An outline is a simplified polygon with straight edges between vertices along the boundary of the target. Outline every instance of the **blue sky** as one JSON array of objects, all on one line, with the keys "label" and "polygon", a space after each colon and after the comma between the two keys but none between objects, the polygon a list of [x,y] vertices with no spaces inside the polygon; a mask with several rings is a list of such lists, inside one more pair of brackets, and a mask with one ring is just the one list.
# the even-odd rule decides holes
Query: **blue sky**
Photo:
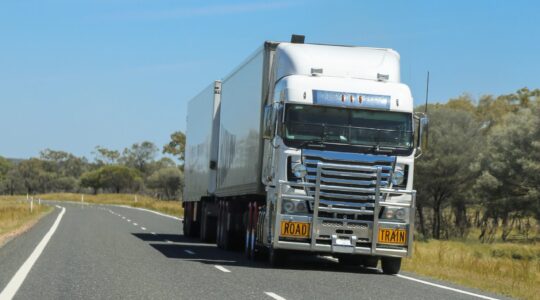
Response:
[{"label": "blue sky", "polygon": [[522,87],[540,88],[540,26],[538,22],[539,5],[531,1],[210,1],[117,0],[0,0],[0,156],[25,158],[38,155],[40,150],[51,148],[89,157],[96,145],[119,150],[134,143],[149,140],[161,147],[173,131],[185,129],[186,103],[213,80],[224,76],[266,40],[288,41],[291,33],[305,34],[307,42],[389,47],[400,52],[402,63],[402,81],[411,86],[417,105],[424,100],[426,70],[431,72],[430,100],[445,101],[466,92],[475,97],[485,94],[510,93]]}]

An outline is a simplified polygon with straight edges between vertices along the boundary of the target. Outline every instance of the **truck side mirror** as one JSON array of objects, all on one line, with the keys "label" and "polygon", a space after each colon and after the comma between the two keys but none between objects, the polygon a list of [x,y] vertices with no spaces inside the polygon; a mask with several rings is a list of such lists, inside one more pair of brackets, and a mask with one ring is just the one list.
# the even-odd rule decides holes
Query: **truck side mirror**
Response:
[{"label": "truck side mirror", "polygon": [[262,134],[263,139],[272,139],[274,135],[275,120],[274,115],[274,111],[273,107],[270,103],[269,105],[265,105],[264,110]]},{"label": "truck side mirror", "polygon": [[418,129],[416,139],[417,137],[416,145],[417,153],[416,158],[420,157],[424,151],[428,149],[428,130],[429,118],[424,114],[423,113],[415,115],[415,118],[418,122]]}]

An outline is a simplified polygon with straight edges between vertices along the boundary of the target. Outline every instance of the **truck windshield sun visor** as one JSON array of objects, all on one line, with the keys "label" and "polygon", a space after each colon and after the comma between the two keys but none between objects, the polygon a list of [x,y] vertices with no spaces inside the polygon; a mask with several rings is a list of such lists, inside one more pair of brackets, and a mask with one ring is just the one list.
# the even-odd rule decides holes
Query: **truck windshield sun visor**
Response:
[{"label": "truck windshield sun visor", "polygon": [[321,144],[337,146],[351,146],[360,147],[372,152],[399,154],[409,154],[413,149],[412,115],[408,113],[345,108],[295,104],[288,104],[286,107],[283,137],[286,143],[294,147],[314,146],[320,148]]}]

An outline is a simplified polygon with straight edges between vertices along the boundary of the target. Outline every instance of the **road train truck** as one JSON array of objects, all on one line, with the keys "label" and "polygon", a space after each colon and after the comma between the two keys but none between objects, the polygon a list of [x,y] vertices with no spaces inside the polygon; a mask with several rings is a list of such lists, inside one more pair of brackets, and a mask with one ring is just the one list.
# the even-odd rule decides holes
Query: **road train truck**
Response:
[{"label": "road train truck", "polygon": [[283,264],[292,252],[330,256],[345,264],[376,267],[380,259],[383,273],[392,274],[399,272],[402,258],[412,254],[415,208],[415,191],[413,187],[414,161],[425,147],[427,118],[413,112],[413,100],[409,87],[400,82],[400,55],[392,49],[316,44],[305,44],[303,36],[293,36],[291,42],[266,42],[227,76],[211,84],[188,103],[187,117],[183,231],[186,236],[197,237],[206,242],[215,242],[222,249],[243,249],[249,258],[267,257],[271,266]]}]

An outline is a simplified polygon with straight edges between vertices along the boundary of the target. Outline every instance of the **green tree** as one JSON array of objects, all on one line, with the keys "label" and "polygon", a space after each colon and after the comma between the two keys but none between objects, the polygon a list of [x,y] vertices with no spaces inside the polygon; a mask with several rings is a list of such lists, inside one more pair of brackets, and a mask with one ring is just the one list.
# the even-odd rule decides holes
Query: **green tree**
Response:
[{"label": "green tree", "polygon": [[[466,205],[464,196],[476,173],[473,167],[476,161],[478,149],[482,139],[480,128],[480,123],[475,120],[473,114],[464,110],[450,109],[441,105],[429,107],[430,127],[430,146],[421,159],[418,160],[415,166],[415,184],[418,191],[418,204],[419,214],[423,214],[423,207],[430,207],[433,211],[431,223],[432,229],[432,236],[437,239],[441,238],[443,209],[452,204],[455,208],[457,218],[460,222],[466,222],[459,218],[466,215]],[[419,225],[424,228],[423,234],[428,235],[423,223]],[[462,223],[458,226],[466,226]]]},{"label": "green tree", "polygon": [[179,160],[183,162],[185,157],[185,147],[186,137],[184,133],[180,131],[176,131],[170,135],[171,139],[169,143],[163,146],[163,153],[165,154],[167,153],[177,157]]},{"label": "green tree", "polygon": [[36,158],[32,158],[20,162],[17,167],[24,186],[26,191],[24,192],[31,194],[41,192],[47,192],[50,181],[52,177],[51,173],[45,170],[43,161]]},{"label": "green tree", "polygon": [[148,186],[151,188],[156,190],[161,197],[168,199],[175,199],[179,192],[182,185],[183,179],[183,174],[178,168],[174,167],[166,167],[158,170],[151,175],[148,179]]},{"label": "green tree", "polygon": [[140,176],[138,171],[135,169],[120,165],[109,165],[101,167],[99,170],[98,168],[100,186],[106,189],[109,189],[117,193],[128,190],[132,191],[139,188],[142,180]]},{"label": "green tree", "polygon": [[158,149],[152,142],[145,141],[141,143],[136,143],[131,146],[131,148],[125,148],[122,154],[120,161],[125,165],[129,167],[134,168],[138,170],[144,174],[148,174],[149,168],[148,166],[154,161],[156,154],[157,156]]},{"label": "green tree", "polygon": [[482,224],[480,239],[485,240],[490,238],[486,231],[489,218],[493,219],[496,225],[500,219],[502,226],[501,239],[505,241],[512,229],[509,222],[512,215],[526,216],[534,212],[531,208],[535,207],[538,183],[540,183],[536,174],[540,169],[540,158],[537,154],[540,149],[540,136],[538,128],[539,123],[537,115],[527,108],[523,108],[514,113],[507,113],[498,125],[492,128],[487,138],[487,146],[482,155],[481,165],[482,175],[477,179],[475,187],[478,194],[486,211]]},{"label": "green tree", "polygon": [[84,187],[92,188],[94,194],[97,194],[99,189],[102,188],[102,183],[100,179],[101,170],[97,168],[97,170],[88,171],[81,175],[80,180],[80,184],[83,188]]},{"label": "green tree", "polygon": [[116,150],[111,150],[100,146],[96,146],[95,151],[92,153],[94,154],[96,163],[101,166],[103,165],[112,164],[116,164],[120,158],[120,152]]}]

